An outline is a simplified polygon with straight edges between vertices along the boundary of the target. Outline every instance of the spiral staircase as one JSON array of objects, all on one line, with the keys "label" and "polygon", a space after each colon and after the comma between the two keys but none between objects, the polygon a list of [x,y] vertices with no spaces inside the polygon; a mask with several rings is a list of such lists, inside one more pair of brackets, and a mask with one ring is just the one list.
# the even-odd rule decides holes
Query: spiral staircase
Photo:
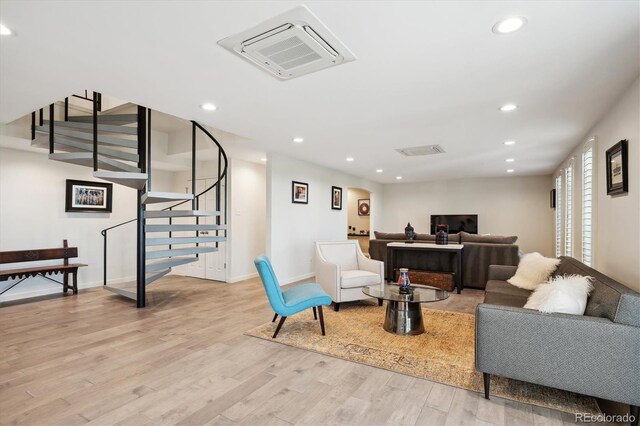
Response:
[{"label": "spiral staircase", "polygon": [[[223,200],[226,207],[227,156],[219,142],[199,123],[192,121],[191,160],[192,192],[188,193],[152,192],[151,150],[151,125],[152,111],[142,106],[128,104],[123,108],[113,108],[108,111],[102,111],[102,97],[99,92],[86,92],[82,95],[71,95],[90,104],[91,114],[69,116],[69,98],[47,107],[31,113],[31,133],[32,145],[48,147],[50,160],[59,161],[92,168],[94,178],[137,189],[137,217],[102,230],[104,253],[104,288],[128,298],[136,300],[138,309],[146,306],[146,287],[167,274],[175,267],[197,261],[200,255],[218,250],[219,244],[227,239],[226,211],[219,211]],[[136,226],[137,251],[136,256],[136,281],[113,284],[108,283],[108,259],[107,252],[109,231],[134,222]],[[195,193],[198,135],[209,138],[217,149],[217,178],[213,184],[200,193]],[[210,191],[215,191],[215,211],[198,210],[200,197]],[[168,207],[153,210],[150,206],[170,202],[177,203]],[[215,217],[215,224],[199,222],[206,217]],[[118,113],[117,109],[131,111],[136,113]],[[180,223],[172,223],[179,217]],[[209,236],[209,231],[213,231],[214,236]],[[185,223],[185,218],[189,218],[189,223]]]}]

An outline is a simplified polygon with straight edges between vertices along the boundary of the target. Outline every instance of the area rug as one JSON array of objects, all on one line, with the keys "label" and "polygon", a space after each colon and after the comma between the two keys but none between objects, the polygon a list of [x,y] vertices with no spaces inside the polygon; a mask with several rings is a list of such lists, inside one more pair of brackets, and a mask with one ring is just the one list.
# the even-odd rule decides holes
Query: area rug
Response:
[{"label": "area rug", "polygon": [[[244,333],[248,335],[311,351],[396,372],[483,393],[482,374],[474,369],[474,314],[469,314],[427,309],[423,310],[426,333],[418,336],[401,336],[386,332],[382,329],[385,309],[374,305],[363,304],[346,307],[337,313],[330,309],[324,308],[327,336],[321,336],[318,321],[314,321],[311,309],[288,318],[276,339],[271,339],[277,324],[269,322]],[[491,377],[491,395],[570,413],[601,413],[593,398],[552,388],[496,376]]]}]

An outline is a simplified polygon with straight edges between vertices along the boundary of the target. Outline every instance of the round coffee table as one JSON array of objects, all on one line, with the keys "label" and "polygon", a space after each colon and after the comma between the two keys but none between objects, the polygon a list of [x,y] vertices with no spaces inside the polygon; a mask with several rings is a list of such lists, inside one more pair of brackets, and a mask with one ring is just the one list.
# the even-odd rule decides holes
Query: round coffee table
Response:
[{"label": "round coffee table", "polygon": [[421,305],[422,303],[435,302],[447,299],[449,296],[449,292],[433,287],[411,287],[412,293],[408,294],[400,293],[398,286],[393,284],[386,284],[381,287],[380,285],[369,286],[362,289],[363,293],[369,296],[387,301],[386,315],[383,327],[386,331],[397,334],[406,335],[418,335],[425,332]]}]

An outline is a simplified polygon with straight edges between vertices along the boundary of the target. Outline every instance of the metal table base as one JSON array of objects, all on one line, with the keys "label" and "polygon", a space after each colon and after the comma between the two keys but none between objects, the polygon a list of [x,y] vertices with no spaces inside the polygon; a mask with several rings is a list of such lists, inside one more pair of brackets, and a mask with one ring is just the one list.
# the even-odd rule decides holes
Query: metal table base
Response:
[{"label": "metal table base", "polygon": [[396,301],[388,300],[387,303],[385,320],[383,327],[385,331],[392,333],[403,335],[417,335],[425,333],[421,304],[419,303],[404,301]]}]

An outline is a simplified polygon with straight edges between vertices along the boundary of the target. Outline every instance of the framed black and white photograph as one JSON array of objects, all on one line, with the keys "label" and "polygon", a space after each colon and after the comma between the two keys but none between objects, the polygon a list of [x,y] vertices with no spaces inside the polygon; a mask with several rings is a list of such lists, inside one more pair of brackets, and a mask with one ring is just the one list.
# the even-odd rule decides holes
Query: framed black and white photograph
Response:
[{"label": "framed black and white photograph", "polygon": [[370,200],[368,199],[359,199],[358,202],[358,207],[357,211],[359,216],[369,216],[370,214]]},{"label": "framed black and white photograph", "polygon": [[332,207],[330,207],[334,210],[342,210],[342,188],[334,186],[332,186]]},{"label": "framed black and white photograph", "polygon": [[108,183],[74,180],[66,179],[65,212],[99,212],[108,213],[112,212],[112,205],[113,185]]},{"label": "framed black and white photograph", "polygon": [[308,184],[300,182],[292,181],[292,203],[308,204]]},{"label": "framed black and white photograph", "polygon": [[607,195],[616,195],[626,193],[628,192],[628,167],[627,140],[621,140],[609,149],[606,152],[606,171]]}]

